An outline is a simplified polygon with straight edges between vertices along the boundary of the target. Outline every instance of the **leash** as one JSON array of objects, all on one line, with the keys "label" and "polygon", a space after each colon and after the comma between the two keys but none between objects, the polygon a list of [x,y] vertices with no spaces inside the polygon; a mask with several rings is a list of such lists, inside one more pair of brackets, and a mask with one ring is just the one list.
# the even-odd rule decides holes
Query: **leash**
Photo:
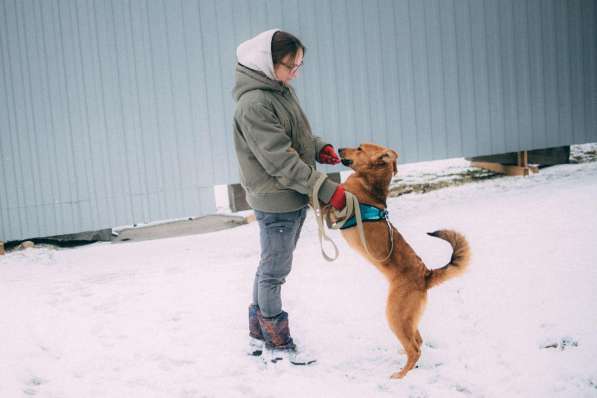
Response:
[{"label": "leash", "polygon": [[[385,219],[390,237],[390,249],[387,255],[382,259],[377,258],[369,251],[365,235],[363,225],[359,202],[355,195],[345,190],[346,200],[346,206],[340,212],[332,207],[331,211],[334,211],[336,218],[342,220],[332,223],[327,218],[326,222],[327,226],[332,229],[340,229],[354,214],[361,242],[369,256],[373,259],[380,262],[384,262],[389,259],[393,251],[394,245],[393,232],[391,223],[387,216]],[[318,193],[327,176],[322,174],[317,181],[314,187],[312,199],[312,205],[318,225],[318,233],[321,251],[324,258],[330,262],[336,260],[339,254],[338,248],[335,243],[325,232],[323,221],[324,216],[321,210],[318,198]],[[334,254],[332,258],[325,252],[323,244],[324,240],[330,243],[334,250]]]}]

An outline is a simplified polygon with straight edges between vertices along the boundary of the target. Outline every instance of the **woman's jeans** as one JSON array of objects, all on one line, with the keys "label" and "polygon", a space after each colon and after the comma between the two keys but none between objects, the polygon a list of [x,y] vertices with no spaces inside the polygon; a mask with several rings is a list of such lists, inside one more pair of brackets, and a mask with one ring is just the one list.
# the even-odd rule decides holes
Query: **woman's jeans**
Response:
[{"label": "woman's jeans", "polygon": [[281,287],[291,270],[293,255],[306,215],[307,207],[295,211],[282,213],[271,213],[255,210],[256,218],[259,225],[260,233],[261,254],[260,261],[255,278],[253,290],[253,303],[258,305],[264,317],[268,318],[277,316],[282,312]]}]

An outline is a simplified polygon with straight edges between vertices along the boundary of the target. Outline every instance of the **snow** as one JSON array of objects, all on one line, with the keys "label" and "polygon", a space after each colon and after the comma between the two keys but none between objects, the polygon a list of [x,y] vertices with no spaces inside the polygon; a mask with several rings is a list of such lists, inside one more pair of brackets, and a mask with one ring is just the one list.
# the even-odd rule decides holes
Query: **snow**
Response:
[{"label": "snow", "polygon": [[497,178],[421,194],[404,195],[389,201],[391,220],[430,268],[446,264],[451,253],[447,243],[424,234],[439,228],[456,228],[468,237],[473,254],[470,272],[430,291],[429,302],[420,327],[425,343],[419,366],[400,381],[388,378],[406,362],[398,343],[387,326],[384,314],[386,283],[380,273],[350,250],[335,230],[329,233],[341,250],[339,261],[328,263],[320,255],[314,217],[310,213],[295,255],[294,267],[283,290],[285,309],[289,312],[291,331],[300,344],[317,354],[318,363],[304,368],[283,363],[269,364],[244,354],[247,338],[247,307],[259,252],[257,223],[214,233],[133,243],[103,244],[59,250],[43,247],[11,252],[0,258],[0,397],[391,397],[597,397],[597,310],[597,266],[597,162],[550,167],[533,176]]}]

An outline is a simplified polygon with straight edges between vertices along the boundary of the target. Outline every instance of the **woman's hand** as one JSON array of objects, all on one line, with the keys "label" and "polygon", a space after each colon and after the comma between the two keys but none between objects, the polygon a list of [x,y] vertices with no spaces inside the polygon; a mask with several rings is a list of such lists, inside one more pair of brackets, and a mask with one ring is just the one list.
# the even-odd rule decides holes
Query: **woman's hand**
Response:
[{"label": "woman's hand", "polygon": [[321,150],[319,154],[319,162],[323,164],[329,164],[334,165],[340,163],[340,159],[333,147],[332,145],[325,145]]},{"label": "woman's hand", "polygon": [[330,204],[336,209],[338,210],[342,210],[346,205],[346,198],[344,186],[340,184],[336,189],[330,200]]}]

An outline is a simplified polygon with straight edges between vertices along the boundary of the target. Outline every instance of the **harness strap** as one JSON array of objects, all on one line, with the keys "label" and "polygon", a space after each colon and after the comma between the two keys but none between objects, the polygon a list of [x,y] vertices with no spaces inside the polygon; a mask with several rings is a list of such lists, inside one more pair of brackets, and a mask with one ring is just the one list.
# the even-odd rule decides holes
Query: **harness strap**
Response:
[{"label": "harness strap", "polygon": [[[360,209],[363,222],[372,221],[386,220],[388,216],[387,210],[377,208],[377,207],[365,204],[359,204]],[[355,215],[354,215],[348,219],[340,229],[345,229],[353,227],[357,224]]]},{"label": "harness strap", "polygon": [[[372,255],[368,248],[364,231],[360,205],[355,195],[346,190],[346,207],[340,211],[333,209],[337,218],[341,220],[332,224],[328,223],[328,227],[332,229],[341,229],[354,217],[361,241],[368,255],[376,261],[383,262],[387,260],[391,255],[393,251],[394,242],[393,237],[393,231],[387,214],[385,218],[387,224],[390,237],[390,249],[387,255],[383,259],[379,259]],[[328,237],[323,226],[323,215],[319,203],[318,194],[321,187],[327,176],[321,175],[314,186],[313,194],[311,202],[313,207],[318,225],[320,246],[323,257],[330,262],[336,260],[339,254],[338,248],[331,238]],[[324,249],[323,244],[324,240],[330,243],[334,249],[334,253],[333,257],[328,256]]]}]

